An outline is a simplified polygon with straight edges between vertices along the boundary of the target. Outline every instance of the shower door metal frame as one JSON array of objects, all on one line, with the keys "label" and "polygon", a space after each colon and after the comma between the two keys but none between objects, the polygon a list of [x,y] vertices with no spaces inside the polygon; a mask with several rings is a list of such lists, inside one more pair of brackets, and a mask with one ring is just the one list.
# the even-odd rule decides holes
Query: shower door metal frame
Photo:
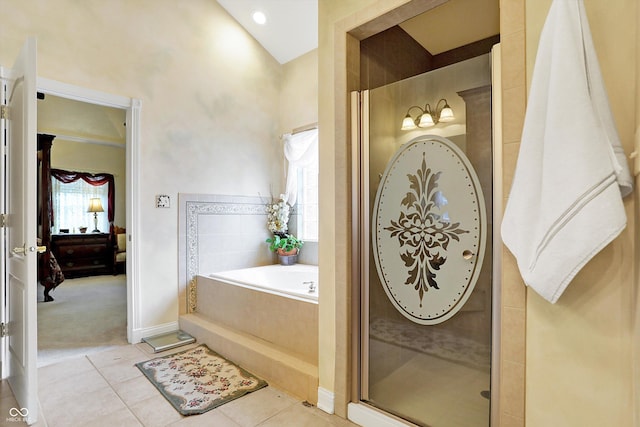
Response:
[{"label": "shower door metal frame", "polygon": [[[351,401],[369,408],[401,423],[408,423],[408,421],[374,407],[365,401],[368,397],[368,378],[361,373],[368,372],[368,347],[362,344],[369,340],[368,315],[369,294],[368,289],[370,263],[368,253],[370,243],[369,232],[369,188],[368,184],[369,168],[368,160],[369,148],[369,90],[350,92],[350,125],[352,196],[352,299],[353,303],[351,313],[352,345],[351,360],[352,366]],[[496,43],[491,52],[491,65],[492,97],[491,104],[493,169],[492,178],[492,222],[493,226],[492,271],[492,333],[490,425],[498,425],[500,412],[501,320],[501,297],[502,247],[499,227],[502,217],[502,154],[501,45]]]},{"label": "shower door metal frame", "polygon": [[370,237],[368,232],[370,224],[367,212],[369,204],[368,184],[366,178],[369,173],[368,155],[369,151],[369,115],[364,113],[369,111],[369,89],[364,91],[351,93],[351,107],[352,159],[353,207],[352,212],[354,228],[353,245],[353,272],[354,278],[353,283],[354,301],[358,301],[358,311],[354,315],[354,335],[358,350],[355,355],[355,360],[357,368],[357,381],[353,381],[357,401],[368,400],[368,377],[361,374],[368,371],[368,346],[362,345],[369,340],[369,331],[367,326],[369,322],[368,314],[369,294],[368,288],[370,263],[367,255],[370,243]]}]

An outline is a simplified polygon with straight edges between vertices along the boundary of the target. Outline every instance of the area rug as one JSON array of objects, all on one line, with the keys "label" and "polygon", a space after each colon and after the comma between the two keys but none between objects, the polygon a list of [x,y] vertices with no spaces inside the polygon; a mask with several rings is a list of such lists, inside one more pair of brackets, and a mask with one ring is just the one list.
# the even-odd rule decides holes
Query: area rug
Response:
[{"label": "area rug", "polygon": [[266,382],[248,372],[211,350],[205,344],[182,352],[135,364],[174,407],[179,412],[183,415],[192,415],[201,414],[266,386]]}]

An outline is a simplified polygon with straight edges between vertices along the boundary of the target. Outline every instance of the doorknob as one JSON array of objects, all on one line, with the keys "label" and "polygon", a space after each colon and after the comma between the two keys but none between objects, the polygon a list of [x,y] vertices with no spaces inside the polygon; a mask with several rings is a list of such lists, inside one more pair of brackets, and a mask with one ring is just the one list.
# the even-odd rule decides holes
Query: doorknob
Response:
[{"label": "doorknob", "polygon": [[28,252],[33,252],[42,253],[46,252],[46,246],[31,246],[27,248],[26,244],[21,247],[17,247],[12,250],[13,254],[18,255],[24,255]]},{"label": "doorknob", "polygon": [[472,257],[473,259],[474,254],[472,251],[468,250],[464,250],[462,254],[462,255],[465,260],[470,260]]}]

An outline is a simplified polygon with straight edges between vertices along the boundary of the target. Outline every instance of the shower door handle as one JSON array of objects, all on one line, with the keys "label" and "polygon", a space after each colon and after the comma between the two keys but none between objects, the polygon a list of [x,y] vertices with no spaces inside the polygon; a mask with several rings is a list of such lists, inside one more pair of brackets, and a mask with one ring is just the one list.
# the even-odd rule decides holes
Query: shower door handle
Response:
[{"label": "shower door handle", "polygon": [[466,260],[470,260],[476,255],[470,250],[464,250],[462,254],[462,257]]}]

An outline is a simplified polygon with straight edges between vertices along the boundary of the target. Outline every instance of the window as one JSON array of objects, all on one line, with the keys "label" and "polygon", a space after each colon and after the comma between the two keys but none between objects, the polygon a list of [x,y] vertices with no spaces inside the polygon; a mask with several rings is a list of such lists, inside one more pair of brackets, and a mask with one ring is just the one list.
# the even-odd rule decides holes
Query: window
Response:
[{"label": "window", "polygon": [[298,193],[297,208],[299,212],[297,228],[300,239],[310,241],[318,241],[318,163],[317,158],[315,163],[299,169],[298,174]]},{"label": "window", "polygon": [[53,233],[59,233],[61,229],[67,229],[72,233],[78,233],[81,227],[87,227],[87,231],[91,233],[95,228],[94,213],[87,212],[91,198],[100,198],[104,212],[97,213],[97,229],[104,234],[110,232],[110,223],[113,219],[113,176],[108,174],[95,175],[84,173],[52,170],[51,184],[53,227]]}]

